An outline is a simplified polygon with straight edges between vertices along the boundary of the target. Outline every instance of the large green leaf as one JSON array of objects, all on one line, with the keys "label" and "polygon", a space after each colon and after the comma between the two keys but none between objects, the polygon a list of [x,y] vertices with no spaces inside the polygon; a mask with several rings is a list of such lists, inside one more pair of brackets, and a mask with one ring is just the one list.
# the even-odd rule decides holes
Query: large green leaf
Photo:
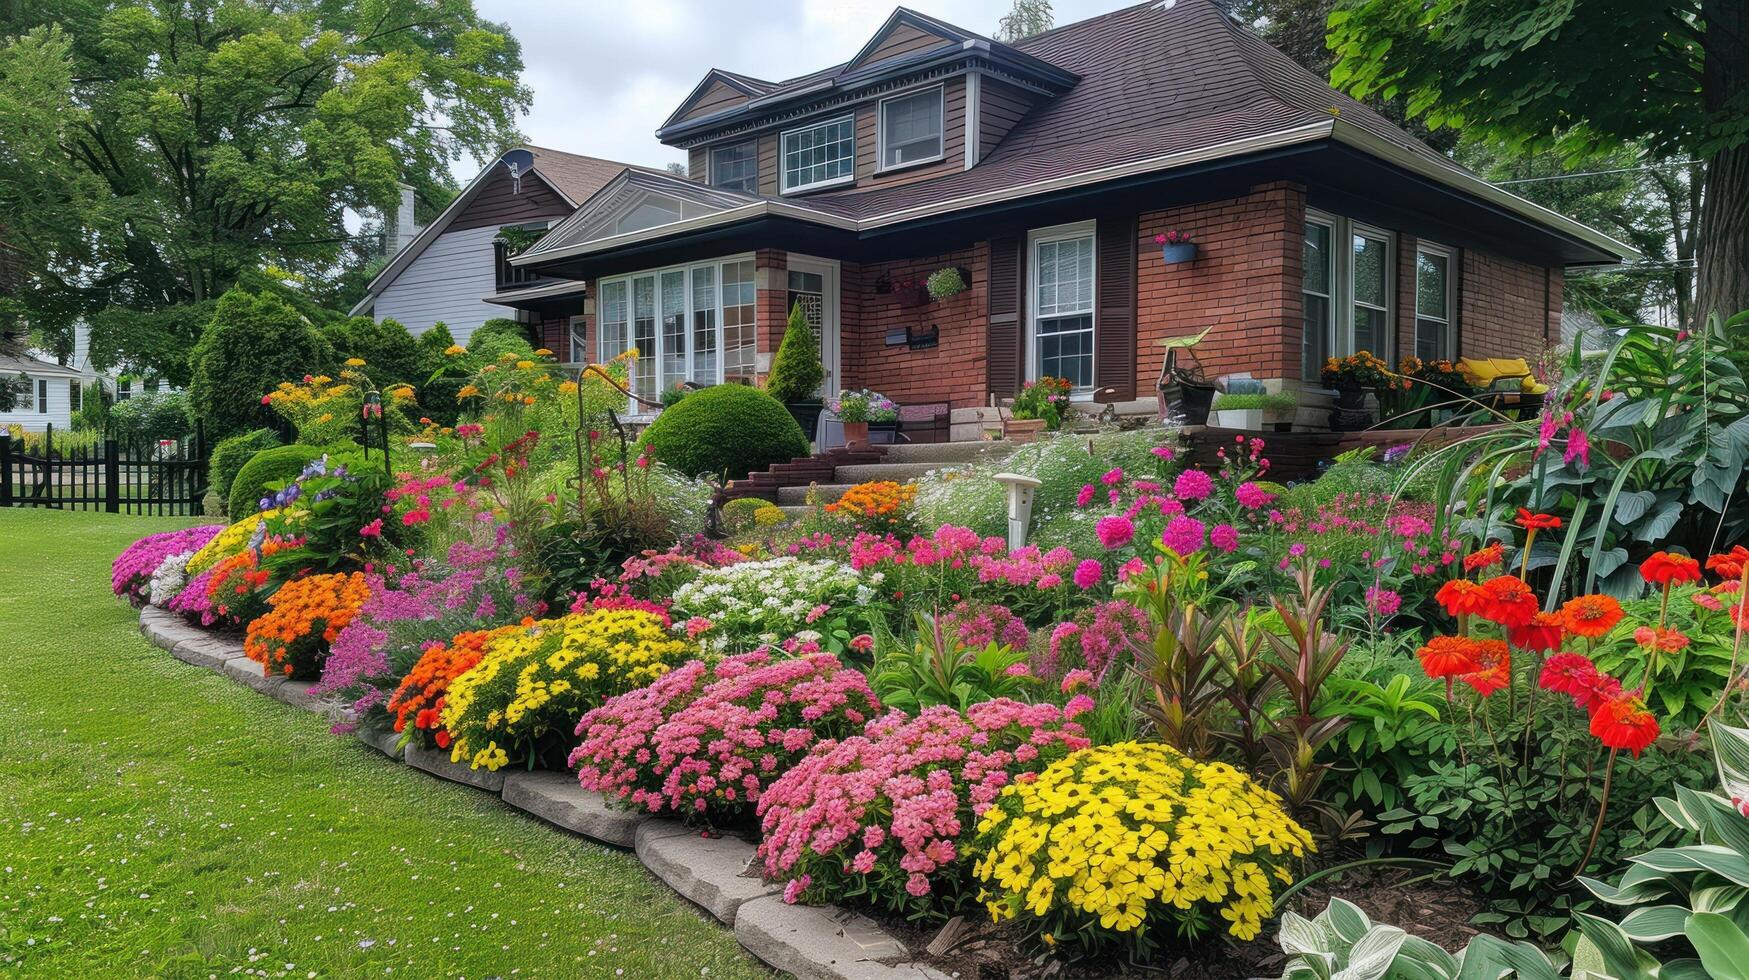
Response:
[{"label": "large green leaf", "polygon": [[1331,980],[1381,980],[1389,973],[1407,934],[1402,929],[1392,926],[1379,925],[1372,928],[1350,950],[1348,965],[1334,974]]},{"label": "large green leaf", "polygon": [[1711,872],[1737,884],[1749,886],[1749,858],[1728,848],[1714,845],[1692,845],[1678,848],[1659,848],[1631,857],[1631,862],[1658,870],[1670,872],[1699,871]]},{"label": "large green leaf", "polygon": [[1620,925],[1624,933],[1635,942],[1643,944],[1657,942],[1683,934],[1692,911],[1686,907],[1674,905],[1656,905],[1636,908],[1621,920]]},{"label": "large green leaf", "polygon": [[1674,499],[1662,503],[1649,515],[1639,523],[1635,531],[1635,539],[1648,543],[1656,543],[1662,541],[1675,526],[1683,511],[1682,504]]},{"label": "large green leaf", "polygon": [[1749,729],[1726,725],[1720,722],[1714,722],[1708,725],[1720,783],[1725,795],[1733,799],[1749,799]]},{"label": "large green leaf", "polygon": [[1722,915],[1702,912],[1690,916],[1686,932],[1709,975],[1718,980],[1749,980],[1749,938],[1734,922]]}]

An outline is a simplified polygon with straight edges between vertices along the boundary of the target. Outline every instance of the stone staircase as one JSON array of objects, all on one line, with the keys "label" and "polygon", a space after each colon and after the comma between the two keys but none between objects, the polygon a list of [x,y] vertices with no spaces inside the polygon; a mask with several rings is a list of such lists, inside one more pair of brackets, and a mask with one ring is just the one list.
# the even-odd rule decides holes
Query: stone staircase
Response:
[{"label": "stone staircase", "polygon": [[[901,483],[912,482],[932,470],[1003,459],[1014,451],[1014,444],[1006,441],[964,441],[941,443],[896,444],[882,447],[885,451],[878,462],[848,461],[833,468],[830,476],[819,479],[811,486],[817,503],[828,503],[836,500],[850,487],[860,483],[888,480]],[[777,503],[791,517],[805,516],[809,510],[807,503],[810,485],[779,486],[776,491]]]}]

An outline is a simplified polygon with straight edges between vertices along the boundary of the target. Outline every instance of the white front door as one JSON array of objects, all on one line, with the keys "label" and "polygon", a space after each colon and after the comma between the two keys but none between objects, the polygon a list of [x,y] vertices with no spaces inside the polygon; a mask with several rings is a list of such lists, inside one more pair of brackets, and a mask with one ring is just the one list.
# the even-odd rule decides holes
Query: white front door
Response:
[{"label": "white front door", "polygon": [[825,374],[824,396],[828,398],[836,397],[840,390],[840,270],[838,261],[791,255],[788,260],[786,313],[800,302],[807,321],[818,337]]}]

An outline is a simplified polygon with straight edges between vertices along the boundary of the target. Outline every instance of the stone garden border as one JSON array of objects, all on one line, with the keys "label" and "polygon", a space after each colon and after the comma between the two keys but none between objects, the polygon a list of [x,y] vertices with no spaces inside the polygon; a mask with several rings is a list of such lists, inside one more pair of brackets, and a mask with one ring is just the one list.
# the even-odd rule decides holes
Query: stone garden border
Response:
[{"label": "stone garden border", "polygon": [[[738,942],[761,961],[804,980],[950,980],[942,971],[910,960],[906,947],[867,916],[834,906],[787,905],[782,901],[781,887],[764,882],[754,868],[755,844],[736,837],[707,838],[679,821],[607,808],[601,795],[583,790],[569,774],[543,771],[478,772],[437,752],[411,747],[401,752],[392,733],[376,735],[360,730],[360,739],[390,758],[439,777],[499,795],[504,802],[547,823],[605,845],[631,850],[652,873],[733,931]],[[244,656],[241,642],[210,633],[169,612],[148,605],[140,611],[140,631],[151,642],[185,663],[209,669],[245,687],[304,710],[333,715],[334,709],[311,693],[312,684],[264,675],[262,668]]]}]

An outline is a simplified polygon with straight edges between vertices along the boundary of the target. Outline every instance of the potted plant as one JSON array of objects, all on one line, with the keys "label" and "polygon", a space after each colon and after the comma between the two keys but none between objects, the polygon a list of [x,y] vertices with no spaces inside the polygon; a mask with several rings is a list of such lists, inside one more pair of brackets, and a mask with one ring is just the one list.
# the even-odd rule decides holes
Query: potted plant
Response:
[{"label": "potted plant", "polygon": [[1337,392],[1337,408],[1344,410],[1357,410],[1364,407],[1366,392],[1381,390],[1388,382],[1390,374],[1387,364],[1367,351],[1360,351],[1342,358],[1328,358],[1320,374],[1322,383]]},{"label": "potted plant", "polygon": [[945,267],[934,272],[926,280],[927,292],[932,299],[942,300],[966,291],[970,288],[970,271],[960,267]]},{"label": "potted plant", "polygon": [[1211,420],[1212,424],[1219,427],[1255,431],[1263,430],[1266,418],[1273,420],[1285,412],[1290,412],[1297,407],[1297,399],[1290,393],[1224,393],[1215,398]]},{"label": "potted plant", "polygon": [[915,276],[890,278],[890,291],[897,300],[900,306],[908,308],[926,305],[930,299],[926,278]]},{"label": "potted plant", "polygon": [[1217,387],[1205,377],[1198,367],[1181,367],[1178,362],[1180,352],[1189,353],[1213,328],[1209,327],[1197,334],[1163,339],[1155,343],[1166,351],[1157,385],[1159,418],[1163,423],[1175,407],[1186,425],[1201,425],[1206,423]]},{"label": "potted plant", "polygon": [[1170,230],[1155,236],[1155,243],[1161,247],[1163,260],[1167,264],[1177,264],[1193,261],[1198,255],[1198,246],[1189,232]]},{"label": "potted plant", "polygon": [[862,389],[843,393],[830,403],[830,408],[843,424],[846,445],[868,445],[871,425],[878,423],[890,423],[896,425],[898,416],[897,405],[885,396],[867,389]]},{"label": "potted plant", "polygon": [[783,337],[773,361],[766,385],[766,392],[784,404],[800,426],[804,434],[811,440],[824,404],[817,396],[824,381],[824,371],[817,339],[807,323],[801,306],[798,302],[792,307]]},{"label": "potted plant", "polygon": [[1004,436],[1015,443],[1028,443],[1036,441],[1040,433],[1047,430],[1054,431],[1062,426],[1064,415],[1068,412],[1072,384],[1065,379],[1047,376],[1026,383],[1014,400],[1011,418],[1004,420]]}]

